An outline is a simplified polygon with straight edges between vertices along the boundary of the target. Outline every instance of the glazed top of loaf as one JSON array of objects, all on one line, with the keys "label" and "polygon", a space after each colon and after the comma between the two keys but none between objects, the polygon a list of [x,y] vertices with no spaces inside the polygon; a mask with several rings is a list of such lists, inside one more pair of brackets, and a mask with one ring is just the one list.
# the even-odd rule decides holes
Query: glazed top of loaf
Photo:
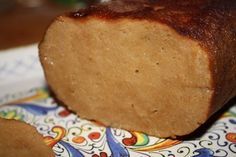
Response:
[{"label": "glazed top of loaf", "polygon": [[112,21],[121,18],[125,18],[139,20],[145,20],[156,21],[164,24],[172,28],[181,35],[196,41],[199,42],[200,46],[208,52],[210,61],[210,66],[212,74],[212,88],[214,91],[214,95],[212,101],[213,106],[212,110],[218,110],[222,104],[227,102],[228,100],[236,95],[236,20],[236,0],[114,0],[109,2],[95,5],[89,7],[67,15],[71,18],[78,19],[82,21],[88,17],[95,17]]},{"label": "glazed top of loaf", "polygon": [[189,36],[195,39],[203,40],[205,37],[209,37],[209,33],[204,30],[212,31],[216,30],[220,27],[227,21],[228,24],[229,17],[232,21],[235,20],[236,10],[236,1],[234,0],[174,0],[113,0],[106,3],[97,4],[70,14],[74,18],[81,18],[89,16],[95,16],[100,18],[111,19],[109,20],[120,18],[143,19],[161,22],[170,26],[183,35]]}]

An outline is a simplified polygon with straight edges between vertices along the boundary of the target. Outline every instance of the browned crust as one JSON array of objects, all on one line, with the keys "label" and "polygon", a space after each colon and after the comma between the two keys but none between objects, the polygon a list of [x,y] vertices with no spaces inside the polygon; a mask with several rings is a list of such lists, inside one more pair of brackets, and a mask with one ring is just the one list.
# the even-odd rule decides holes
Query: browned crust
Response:
[{"label": "browned crust", "polygon": [[211,115],[223,106],[229,100],[236,95],[236,0],[188,0],[190,1],[182,0],[122,0],[116,0],[111,2],[93,6],[70,14],[67,16],[80,20],[86,19],[88,17],[93,17],[102,18],[105,20],[115,20],[121,18],[128,18],[132,19],[156,21],[165,24],[173,29],[181,35],[196,41],[199,42],[200,46],[206,50],[209,56],[212,82],[213,96],[211,102],[211,106],[209,109],[209,115]]}]

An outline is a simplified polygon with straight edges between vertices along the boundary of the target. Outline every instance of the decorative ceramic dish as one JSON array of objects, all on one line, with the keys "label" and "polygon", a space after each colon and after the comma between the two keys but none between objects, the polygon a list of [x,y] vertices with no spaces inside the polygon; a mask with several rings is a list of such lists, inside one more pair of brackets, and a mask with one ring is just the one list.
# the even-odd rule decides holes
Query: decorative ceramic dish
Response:
[{"label": "decorative ceramic dish", "polygon": [[132,132],[120,129],[107,127],[96,121],[90,121],[82,119],[80,117],[54,101],[54,98],[49,93],[43,75],[42,69],[38,59],[37,49],[37,45],[8,50],[0,53],[0,117],[19,120],[26,122],[36,128],[38,132],[44,136],[45,143],[53,149],[57,157],[80,157],[84,156],[99,157],[162,157],[212,157],[214,156],[223,157],[227,156],[232,157],[236,156],[236,104],[232,106],[226,111],[210,125],[198,135],[189,137],[184,140],[161,139],[161,138],[149,136],[146,134],[138,132]]}]

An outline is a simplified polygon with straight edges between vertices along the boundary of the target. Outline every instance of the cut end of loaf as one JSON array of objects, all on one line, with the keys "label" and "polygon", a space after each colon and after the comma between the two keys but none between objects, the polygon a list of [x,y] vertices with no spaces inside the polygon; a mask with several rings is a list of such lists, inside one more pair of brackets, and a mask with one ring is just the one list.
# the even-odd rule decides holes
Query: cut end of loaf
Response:
[{"label": "cut end of loaf", "polygon": [[21,121],[5,119],[0,118],[0,142],[1,140],[0,149],[0,156],[3,157],[11,157],[15,156],[22,157],[33,157],[31,156],[38,157],[54,157],[55,155],[52,149],[44,143],[44,139],[43,136],[38,133],[36,129],[29,125]]},{"label": "cut end of loaf", "polygon": [[49,28],[44,39],[40,45],[40,57],[48,83],[60,100],[69,106],[79,114],[83,118],[100,120],[104,124],[126,129],[145,132],[149,134],[162,137],[179,136],[189,134],[201,125],[208,117],[208,111],[210,107],[212,94],[211,85],[211,75],[209,67],[209,60],[207,52],[198,45],[198,43],[180,35],[166,25],[161,24],[156,21],[152,22],[145,20],[136,20],[122,18],[117,20],[104,20],[97,17],[88,17],[81,20],[76,20],[66,17],[59,17]]}]

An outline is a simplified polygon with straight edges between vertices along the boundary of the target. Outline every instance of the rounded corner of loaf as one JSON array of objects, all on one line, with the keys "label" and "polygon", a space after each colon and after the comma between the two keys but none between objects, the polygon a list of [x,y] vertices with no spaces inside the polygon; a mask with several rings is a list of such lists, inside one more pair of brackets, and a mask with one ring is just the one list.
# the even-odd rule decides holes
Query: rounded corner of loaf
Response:
[{"label": "rounded corner of loaf", "polygon": [[162,137],[175,136],[180,136],[191,133],[203,123],[227,101],[236,95],[236,72],[235,55],[236,44],[233,19],[236,18],[232,8],[222,1],[222,5],[216,4],[212,1],[208,4],[202,1],[194,3],[178,1],[176,8],[171,1],[159,1],[154,4],[158,7],[150,7],[150,5],[141,5],[137,8],[128,7],[124,10],[100,5],[76,12],[73,17],[67,15],[59,17],[52,23],[39,47],[40,51],[40,58],[49,84],[59,99],[69,106],[83,117],[90,119],[97,119],[108,125],[133,130],[137,130]]}]

